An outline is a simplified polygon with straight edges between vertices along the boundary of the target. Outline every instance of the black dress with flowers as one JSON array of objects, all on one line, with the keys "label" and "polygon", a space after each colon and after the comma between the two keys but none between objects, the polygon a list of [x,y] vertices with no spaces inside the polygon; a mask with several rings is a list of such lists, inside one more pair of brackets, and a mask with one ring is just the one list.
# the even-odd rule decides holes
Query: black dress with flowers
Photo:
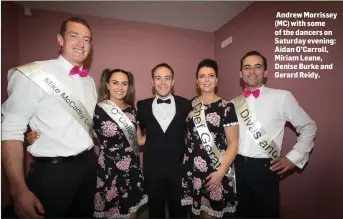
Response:
[{"label": "black dress with flowers", "polygon": [[[227,176],[224,176],[221,186],[217,189],[211,192],[207,192],[205,185],[205,178],[215,170],[211,165],[211,161],[207,152],[203,146],[196,129],[193,121],[192,112],[190,112],[186,120],[187,126],[187,143],[184,158],[184,165],[185,169],[182,181],[183,194],[181,201],[182,205],[192,205],[192,211],[195,215],[199,215],[201,211],[207,212],[211,216],[219,218],[224,217],[235,217],[237,202],[235,198],[233,183]],[[223,98],[205,106],[205,114],[207,125],[216,145],[221,153],[224,153],[227,147],[226,138],[224,128],[230,126],[238,125],[238,121],[233,103]]]},{"label": "black dress with flowers", "polygon": [[[130,214],[136,212],[143,205],[147,202],[147,196],[143,190],[143,175],[141,167],[140,169],[139,157],[135,155],[123,132],[120,128],[107,114],[102,108],[97,105],[95,109],[95,113],[93,119],[93,128],[100,142],[100,152],[98,161],[97,184],[96,192],[94,200],[94,217],[99,218],[129,218]],[[136,109],[129,107],[123,111],[133,124],[137,127],[136,116]]]}]

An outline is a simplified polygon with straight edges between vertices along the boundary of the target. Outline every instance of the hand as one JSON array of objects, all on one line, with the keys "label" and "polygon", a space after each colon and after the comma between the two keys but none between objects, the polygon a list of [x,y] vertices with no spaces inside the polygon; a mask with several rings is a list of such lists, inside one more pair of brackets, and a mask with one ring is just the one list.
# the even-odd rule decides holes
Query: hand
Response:
[{"label": "hand", "polygon": [[270,163],[273,165],[269,168],[273,171],[278,171],[277,174],[283,174],[288,171],[293,169],[295,166],[287,157],[283,156],[281,156],[281,157],[275,160],[272,160]]},{"label": "hand", "polygon": [[216,172],[212,172],[209,176],[208,175],[205,179],[208,181],[205,186],[207,187],[207,190],[211,192],[212,191],[216,189],[218,189],[218,188],[221,184],[222,178],[223,180],[224,175],[217,171],[214,171]]},{"label": "hand", "polygon": [[27,133],[26,139],[31,146],[40,136],[40,132],[38,131],[31,131]]},{"label": "hand", "polygon": [[[16,195],[14,197],[14,203],[15,211],[17,215],[19,218],[32,219],[40,219],[44,218],[43,213],[44,215],[44,209],[38,198],[30,191],[27,189]],[[40,215],[36,214],[38,213],[42,215]]]}]

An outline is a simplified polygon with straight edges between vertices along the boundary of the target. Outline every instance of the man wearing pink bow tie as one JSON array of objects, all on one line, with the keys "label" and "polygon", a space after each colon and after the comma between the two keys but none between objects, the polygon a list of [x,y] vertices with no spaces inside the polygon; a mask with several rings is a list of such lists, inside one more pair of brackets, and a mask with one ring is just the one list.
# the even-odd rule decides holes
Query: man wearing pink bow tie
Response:
[{"label": "man wearing pink bow tie", "polygon": [[[280,176],[296,167],[302,169],[309,159],[309,154],[313,147],[317,128],[316,124],[299,105],[293,95],[288,91],[269,88],[263,85],[263,81],[267,74],[267,62],[265,57],[256,51],[250,51],[241,60],[240,76],[246,85],[243,94],[234,99],[235,107],[240,126],[239,150],[235,160],[235,164],[237,180],[238,216],[245,218],[278,218],[280,198],[279,193],[279,184]],[[283,138],[285,124],[287,121],[291,123],[299,134],[297,141],[292,150],[285,155],[280,154]]]},{"label": "man wearing pink bow tie", "polygon": [[[53,60],[33,62],[11,69],[8,75],[8,98],[2,107],[2,159],[4,168],[8,178],[14,206],[17,215],[21,218],[33,218],[92,217],[93,213],[94,191],[96,187],[96,177],[97,157],[93,149],[94,145],[91,132],[92,122],[92,117],[97,100],[97,95],[94,80],[88,75],[88,70],[83,69],[83,62],[90,52],[92,38],[90,26],[83,18],[73,17],[62,23],[60,31],[56,38],[61,48],[61,53],[59,57]],[[25,183],[23,167],[24,150],[23,146],[24,136],[28,123],[34,131],[40,131],[40,138],[26,149],[35,158]]]}]

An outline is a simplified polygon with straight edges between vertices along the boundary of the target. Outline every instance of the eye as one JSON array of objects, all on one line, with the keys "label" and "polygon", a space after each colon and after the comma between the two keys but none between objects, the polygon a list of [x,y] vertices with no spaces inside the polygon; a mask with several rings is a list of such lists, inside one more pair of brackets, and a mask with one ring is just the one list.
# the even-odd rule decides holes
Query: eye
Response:
[{"label": "eye", "polygon": [[124,87],[125,86],[128,86],[128,82],[123,82]]},{"label": "eye", "polygon": [[216,76],[213,74],[211,74],[210,77],[213,78]]},{"label": "eye", "polygon": [[203,78],[204,76],[205,75],[200,75],[199,78]]},{"label": "eye", "polygon": [[113,83],[111,84],[117,85],[118,83],[118,81],[113,81]]}]

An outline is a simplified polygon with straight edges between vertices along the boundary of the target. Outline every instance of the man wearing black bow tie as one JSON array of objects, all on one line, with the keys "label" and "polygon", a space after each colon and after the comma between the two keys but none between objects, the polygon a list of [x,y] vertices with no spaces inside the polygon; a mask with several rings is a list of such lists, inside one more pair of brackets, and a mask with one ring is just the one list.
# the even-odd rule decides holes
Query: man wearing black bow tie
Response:
[{"label": "man wearing black bow tie", "polygon": [[[302,169],[309,159],[309,154],[314,144],[314,140],[317,128],[316,124],[299,105],[293,95],[288,91],[269,88],[263,85],[263,81],[267,74],[267,63],[266,58],[256,51],[251,51],[242,58],[240,75],[245,83],[245,89],[242,95],[238,96],[233,100],[239,121],[240,131],[239,129],[240,138],[238,154],[235,159],[235,163],[237,179],[238,213],[238,217],[251,218],[275,218],[279,217],[279,206],[280,202],[279,189],[279,184],[280,176],[292,169],[296,167]],[[283,138],[285,124],[287,121],[291,123],[299,134],[297,138],[297,142],[289,152],[284,156],[280,154]]]},{"label": "man wearing black bow tie", "polygon": [[190,101],[184,98],[170,94],[174,83],[174,71],[167,63],[160,63],[152,69],[152,84],[156,93],[155,98],[150,98],[143,100],[137,102],[138,116],[139,123],[141,130],[146,132],[146,141],[144,146],[143,161],[143,167],[145,182],[145,186],[148,196],[149,218],[166,218],[165,207],[167,203],[170,218],[186,218],[186,211],[181,205],[181,171],[185,145],[185,120],[191,108]]}]

